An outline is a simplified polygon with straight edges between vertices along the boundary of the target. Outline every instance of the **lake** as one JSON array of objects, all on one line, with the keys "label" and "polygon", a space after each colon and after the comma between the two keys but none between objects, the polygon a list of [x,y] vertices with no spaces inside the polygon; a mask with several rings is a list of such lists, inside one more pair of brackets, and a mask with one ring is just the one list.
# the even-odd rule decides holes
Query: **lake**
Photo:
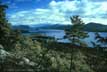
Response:
[{"label": "lake", "polygon": [[[67,39],[63,39],[63,38],[65,35],[65,34],[64,30],[38,30],[36,31],[32,31],[28,34],[42,34],[48,36],[55,37],[56,39],[60,39],[56,41],[60,42],[67,43],[71,42]],[[83,42],[87,43],[88,46],[91,47],[93,46],[91,42],[94,41],[92,42],[96,42],[95,37],[95,32],[90,32],[88,33],[89,37],[82,40]],[[107,32],[99,32],[100,35],[104,37],[107,37]],[[107,47],[107,45],[101,45],[106,47]]]}]

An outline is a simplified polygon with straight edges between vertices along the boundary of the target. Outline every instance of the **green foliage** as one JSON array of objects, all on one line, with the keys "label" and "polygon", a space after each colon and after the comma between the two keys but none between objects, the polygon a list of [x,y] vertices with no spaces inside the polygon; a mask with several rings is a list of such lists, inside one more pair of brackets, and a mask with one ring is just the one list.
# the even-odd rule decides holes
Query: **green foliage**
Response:
[{"label": "green foliage", "polygon": [[107,46],[106,43],[107,45],[107,37],[104,37],[100,35],[100,34],[96,32],[95,35],[96,44],[95,42],[92,42],[92,43],[94,47],[94,48],[98,48],[105,47]]},{"label": "green foliage", "polygon": [[[30,70],[31,72],[69,72],[69,67],[71,62],[71,53],[70,53],[71,48],[70,47],[72,46],[70,44],[69,45],[66,45],[66,44],[61,44],[61,45],[60,44],[56,44],[54,43],[54,45],[53,44],[49,44],[47,42],[48,48],[44,47],[43,44],[40,43],[40,42],[38,42],[35,40],[35,41],[32,41],[32,39],[31,38],[25,37],[22,38],[22,41],[19,42],[16,44],[16,47],[9,52],[10,54],[12,54],[13,57],[9,58],[6,59],[6,61],[5,61],[6,63],[3,63],[4,65],[3,65],[4,69],[8,70],[7,69],[11,69],[12,68],[14,71],[16,70],[17,71],[18,70],[22,71],[22,70],[25,70],[26,72]],[[72,68],[71,69],[72,72],[97,72],[98,70],[102,71],[101,67],[102,68],[102,66],[104,66],[104,67],[106,66],[105,64],[106,64],[106,59],[107,59],[107,57],[105,56],[106,55],[106,52],[104,53],[102,52],[102,49],[98,51],[100,51],[99,54],[96,53],[96,49],[89,49],[89,48],[76,48],[73,50],[73,55],[72,55]],[[29,64],[24,64],[24,63],[22,63],[22,58],[28,59],[29,61],[34,63],[33,66],[30,65]],[[98,69],[96,68],[96,64],[99,66],[100,69]],[[90,65],[93,65],[93,67],[91,67]],[[100,64],[103,65],[100,67]],[[64,48],[61,48],[61,47],[64,47]],[[93,63],[95,62],[96,64]],[[95,61],[93,62],[93,60]],[[8,63],[7,65],[6,63]],[[54,48],[56,48],[54,49]],[[103,59],[105,59],[103,60]],[[105,63],[103,64],[103,63]],[[103,71],[105,71],[103,70]],[[53,45],[53,46],[52,45]],[[70,46],[69,45],[70,45]],[[101,62],[101,63],[100,62]],[[100,64],[99,63],[100,63]],[[1,65],[0,65],[1,66]],[[105,69],[106,70],[106,69]],[[3,72],[3,71],[2,71]]]},{"label": "green foliage", "polygon": [[[13,30],[15,31],[11,30],[10,24],[6,18],[6,14],[5,11],[7,7],[8,9],[8,6],[1,3],[0,4],[0,44],[2,44],[4,46],[5,50],[12,50],[10,49],[14,48],[18,41],[20,41],[21,37],[21,35],[19,31],[17,30]],[[8,48],[9,47],[11,48]]]},{"label": "green foliage", "polygon": [[66,37],[70,40],[72,45],[73,45],[73,47],[71,50],[71,61],[70,68],[70,72],[72,72],[72,69],[74,69],[73,61],[74,51],[75,46],[74,45],[77,45],[86,47],[86,44],[80,40],[83,39],[89,36],[88,35],[87,33],[83,31],[84,29],[84,24],[82,20],[80,20],[82,19],[78,17],[80,16],[73,16],[71,17],[70,18],[72,25],[72,27],[70,31],[66,31]]},{"label": "green foliage", "polygon": [[7,6],[0,3],[0,44],[1,44],[6,47],[7,42],[8,44],[8,40],[10,33],[10,27],[8,21],[6,19],[5,10],[7,7]]},{"label": "green foliage", "polygon": [[69,37],[69,41],[70,39],[73,45],[75,44],[79,44],[81,47],[81,45],[85,45],[84,42],[83,42],[79,39],[83,39],[87,37],[88,37],[88,33],[83,31],[84,27],[84,25],[85,25],[81,19],[81,18],[78,17],[80,16],[73,16],[69,19],[71,19],[72,26],[70,31],[65,31],[67,36],[68,39]]}]

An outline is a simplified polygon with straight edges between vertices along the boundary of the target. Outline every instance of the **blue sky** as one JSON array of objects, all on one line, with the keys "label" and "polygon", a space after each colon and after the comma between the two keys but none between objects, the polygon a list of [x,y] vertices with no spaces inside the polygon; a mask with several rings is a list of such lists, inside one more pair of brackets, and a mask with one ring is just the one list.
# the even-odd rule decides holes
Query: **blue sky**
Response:
[{"label": "blue sky", "polygon": [[80,16],[83,20],[86,23],[93,22],[105,24],[107,25],[107,0],[1,0],[5,3],[9,5],[9,8],[7,10],[7,16],[9,20],[10,23],[14,25],[18,25],[20,24],[27,25],[44,24],[71,24],[70,21],[69,17],[73,15],[80,15]]}]

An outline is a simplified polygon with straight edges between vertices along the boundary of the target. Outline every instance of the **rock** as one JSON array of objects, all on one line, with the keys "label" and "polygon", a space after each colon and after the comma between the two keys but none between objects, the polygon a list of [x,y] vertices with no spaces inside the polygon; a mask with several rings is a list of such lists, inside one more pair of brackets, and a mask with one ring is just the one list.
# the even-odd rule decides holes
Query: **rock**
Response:
[{"label": "rock", "polygon": [[0,45],[0,62],[2,63],[6,61],[4,60],[8,60],[5,58],[11,58],[12,56],[12,54],[8,53],[10,52],[5,51],[2,45]]},{"label": "rock", "polygon": [[29,65],[31,66],[35,66],[35,63],[34,62],[30,62]]},{"label": "rock", "polygon": [[24,66],[22,65],[34,66],[35,64],[35,63],[31,61],[27,58],[26,57],[16,58],[14,54],[8,53],[10,52],[5,51],[2,45],[0,45],[0,63],[3,63],[7,60],[12,61],[19,65],[20,65]]},{"label": "rock", "polygon": [[4,49],[2,45],[0,45],[0,49]]},{"label": "rock", "polygon": [[19,63],[19,65],[25,65],[34,66],[36,64],[28,59],[29,58],[23,57]]},{"label": "rock", "polygon": [[30,60],[27,58],[23,57],[22,60],[27,64],[29,64]]},{"label": "rock", "polygon": [[24,61],[21,61],[17,64],[20,65],[24,65]]},{"label": "rock", "polygon": [[10,55],[10,53],[8,53],[8,52],[4,50],[2,46],[0,46],[0,62],[4,62],[6,58],[6,57]]}]

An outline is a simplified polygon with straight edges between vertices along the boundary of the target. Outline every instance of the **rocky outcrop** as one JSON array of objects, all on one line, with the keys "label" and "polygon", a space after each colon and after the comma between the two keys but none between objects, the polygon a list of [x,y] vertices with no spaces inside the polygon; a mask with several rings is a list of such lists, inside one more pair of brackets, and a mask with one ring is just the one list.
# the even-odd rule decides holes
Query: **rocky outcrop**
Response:
[{"label": "rocky outcrop", "polygon": [[[22,67],[25,71],[28,71],[30,67],[34,67],[35,66],[35,63],[31,61],[27,58],[25,57],[16,58],[14,54],[12,54],[9,52],[5,50],[5,51],[2,45],[0,45],[0,71],[4,72],[8,69],[10,70],[10,68],[12,68],[12,70],[14,70],[15,71],[18,68],[18,70],[21,70]],[[30,69],[31,70],[31,72],[33,71],[33,69]],[[14,69],[13,68],[14,68]],[[5,71],[4,70],[5,70]]]}]

